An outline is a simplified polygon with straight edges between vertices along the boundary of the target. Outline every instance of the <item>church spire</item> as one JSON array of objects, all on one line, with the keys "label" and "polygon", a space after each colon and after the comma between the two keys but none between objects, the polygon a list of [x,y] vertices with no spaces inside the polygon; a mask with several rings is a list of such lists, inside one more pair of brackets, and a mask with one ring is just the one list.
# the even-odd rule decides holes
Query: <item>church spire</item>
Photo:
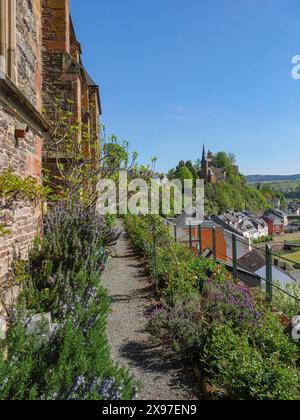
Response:
[{"label": "church spire", "polygon": [[203,143],[203,149],[202,158],[202,162],[204,162],[206,158],[205,146]]}]

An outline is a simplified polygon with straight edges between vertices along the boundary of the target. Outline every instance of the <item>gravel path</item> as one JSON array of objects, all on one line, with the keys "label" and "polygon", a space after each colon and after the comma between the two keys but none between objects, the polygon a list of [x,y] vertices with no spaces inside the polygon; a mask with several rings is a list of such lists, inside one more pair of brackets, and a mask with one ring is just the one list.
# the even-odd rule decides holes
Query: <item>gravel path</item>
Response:
[{"label": "gravel path", "polygon": [[142,387],[137,399],[144,400],[198,400],[197,392],[199,388],[196,384],[191,373],[187,373],[175,355],[161,348],[153,348],[149,342],[149,335],[146,331],[147,319],[151,307],[152,299],[151,289],[149,281],[145,274],[143,265],[131,249],[129,241],[120,221],[118,225],[122,233],[116,245],[112,251],[112,256],[109,260],[107,267],[103,274],[102,283],[108,289],[112,300],[112,311],[109,318],[108,331],[108,337],[113,360],[120,365],[128,367],[133,374],[136,380],[142,382]]}]

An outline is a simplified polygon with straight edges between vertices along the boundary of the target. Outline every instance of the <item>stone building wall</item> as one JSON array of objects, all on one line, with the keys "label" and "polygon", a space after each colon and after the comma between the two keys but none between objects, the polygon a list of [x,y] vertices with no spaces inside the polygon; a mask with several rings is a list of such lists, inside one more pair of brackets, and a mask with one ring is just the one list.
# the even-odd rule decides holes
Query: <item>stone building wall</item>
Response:
[{"label": "stone building wall", "polygon": [[[85,123],[94,141],[99,141],[99,117],[101,113],[101,107],[98,87],[89,76],[81,62],[81,47],[76,38],[69,10],[69,0],[0,0],[0,15],[1,25],[6,24],[6,30],[0,32],[0,173],[9,168],[16,174],[22,177],[32,176],[42,183],[42,157],[50,127],[41,114],[42,108],[46,110],[47,120],[55,119],[53,106],[55,98],[61,98],[61,106],[67,106],[66,98],[74,101],[74,118]],[[0,224],[6,224],[11,233],[4,237],[0,237],[0,291],[10,278],[15,257],[26,259],[33,240],[42,231],[42,211],[40,203],[23,203],[15,203],[11,209],[0,210]],[[24,138],[16,138],[16,130],[25,125],[27,129]],[[87,153],[92,153],[93,148],[87,145]],[[5,10],[9,12],[3,16],[1,11]],[[6,36],[13,27],[13,34]]]},{"label": "stone building wall", "polygon": [[[99,92],[99,87],[93,81],[88,74],[82,63],[81,56],[81,46],[76,37],[70,14],[69,0],[42,0],[43,52],[43,103],[48,115],[54,119],[55,100],[60,99],[60,108],[68,111],[72,111],[75,120],[83,125],[83,129],[78,136],[78,140],[82,145],[84,151],[87,155],[91,155],[95,149],[92,145],[93,142],[100,142],[99,130],[100,122],[101,108]],[[55,157],[49,157],[45,163],[54,175],[55,173]],[[88,134],[89,140],[84,142],[82,134]]]},{"label": "stone building wall", "polygon": [[[17,0],[16,5],[16,43],[17,47],[16,52],[17,69],[18,77],[18,86],[19,88],[29,100],[32,104],[37,105],[37,99],[39,99],[41,91],[41,77],[40,77],[42,65],[41,60],[41,9],[39,0]],[[38,103],[38,107],[40,107],[41,103]]]},{"label": "stone building wall", "polygon": [[[47,129],[46,123],[40,114],[41,108],[41,71],[42,67],[41,56],[41,9],[40,0],[16,0],[16,46],[15,55],[17,74],[17,80],[13,84],[8,75],[2,72],[0,76],[0,172],[12,167],[13,172],[22,177],[33,176],[41,183],[43,137]],[[12,264],[14,257],[26,259],[33,240],[42,230],[42,213],[40,203],[19,202],[8,208],[1,207],[0,214],[0,222],[8,227],[10,234],[0,238],[0,291],[9,281],[12,268]],[[23,127],[26,123],[27,131],[24,138],[16,138],[16,129]]]}]

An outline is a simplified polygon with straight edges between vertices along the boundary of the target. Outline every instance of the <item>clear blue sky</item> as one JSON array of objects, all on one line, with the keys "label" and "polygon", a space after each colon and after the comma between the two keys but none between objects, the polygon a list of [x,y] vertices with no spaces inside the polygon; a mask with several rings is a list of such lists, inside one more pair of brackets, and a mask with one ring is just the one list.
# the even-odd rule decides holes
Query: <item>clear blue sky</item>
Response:
[{"label": "clear blue sky", "polygon": [[82,45],[84,62],[92,76],[100,84],[103,110],[103,120],[108,132],[130,141],[131,147],[139,152],[141,162],[146,163],[155,154],[159,159],[157,168],[165,172],[181,159],[196,159],[201,156],[203,142],[214,151],[224,150],[235,153],[242,171],[246,174],[283,174],[300,173],[300,82],[291,78],[292,57],[300,53],[300,0],[71,0],[72,14],[77,35]]}]

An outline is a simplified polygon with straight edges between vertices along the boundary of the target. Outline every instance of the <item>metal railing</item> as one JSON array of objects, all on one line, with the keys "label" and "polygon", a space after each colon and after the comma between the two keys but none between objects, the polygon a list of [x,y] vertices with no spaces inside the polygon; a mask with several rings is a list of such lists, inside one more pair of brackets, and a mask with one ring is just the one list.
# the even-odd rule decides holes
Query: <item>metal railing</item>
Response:
[{"label": "metal railing", "polygon": [[[214,261],[217,261],[217,255],[221,255],[224,259],[224,263],[229,260],[232,262],[233,274],[234,279],[238,279],[238,271],[239,267],[255,276],[266,284],[266,290],[267,302],[271,304],[273,300],[273,289],[276,289],[298,302],[300,303],[300,299],[294,296],[286,290],[274,283],[273,278],[273,257],[279,258],[295,265],[296,262],[272,252],[272,247],[270,244],[266,244],[265,250],[251,245],[253,249],[256,249],[264,254],[266,266],[266,276],[262,277],[247,267],[241,264],[238,260],[238,242],[245,244],[245,242],[237,235],[233,233],[231,237],[232,243],[232,257],[230,257],[217,248],[216,226],[211,228],[212,241],[212,245],[203,240],[203,230],[201,225],[197,225],[197,238],[193,233],[193,226],[188,226],[188,234],[182,236],[178,240],[178,230],[177,225],[167,221],[168,226],[173,226],[173,231],[175,242],[183,242],[188,243],[190,248],[197,248],[199,258],[203,255],[204,250],[208,249],[212,253]],[[195,243],[197,246],[193,247]],[[183,230],[186,228],[180,228]]]}]

